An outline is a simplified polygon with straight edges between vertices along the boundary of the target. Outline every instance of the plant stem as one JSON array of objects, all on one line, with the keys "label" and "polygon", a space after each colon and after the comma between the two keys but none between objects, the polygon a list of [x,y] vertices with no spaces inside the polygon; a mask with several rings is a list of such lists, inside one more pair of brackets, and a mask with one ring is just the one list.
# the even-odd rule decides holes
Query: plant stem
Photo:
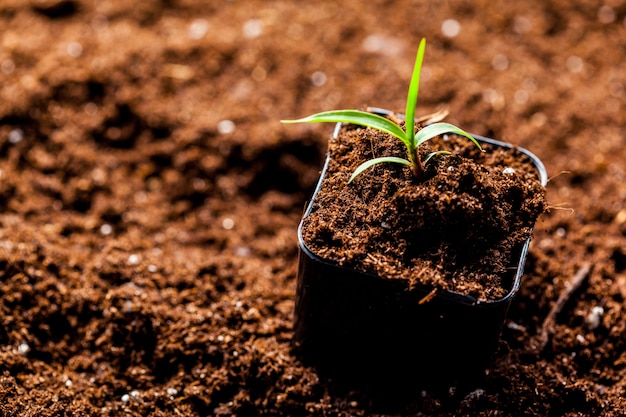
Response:
[{"label": "plant stem", "polygon": [[412,170],[413,174],[417,179],[421,179],[424,173],[424,168],[419,156],[418,148],[414,146],[414,148],[409,150],[409,154],[411,162]]},{"label": "plant stem", "polygon": [[[419,151],[418,147],[413,144],[415,141],[415,134],[413,133],[411,141],[408,143],[412,144],[406,147],[409,154],[409,159],[411,162],[411,170],[416,179],[420,179],[424,173],[424,166],[420,158]],[[414,133],[415,131],[415,123],[409,123],[408,118],[404,125],[404,129],[407,134],[407,136],[411,137],[410,132],[409,134],[410,128]]]}]

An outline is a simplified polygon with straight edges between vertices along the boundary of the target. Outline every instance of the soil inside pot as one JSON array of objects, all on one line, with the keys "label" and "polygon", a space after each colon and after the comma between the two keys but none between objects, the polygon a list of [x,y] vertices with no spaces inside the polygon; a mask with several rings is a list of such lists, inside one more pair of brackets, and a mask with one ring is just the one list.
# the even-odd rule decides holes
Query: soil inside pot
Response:
[{"label": "soil inside pot", "polygon": [[368,159],[383,156],[406,157],[406,150],[400,141],[379,131],[347,125],[330,140],[328,168],[311,211],[303,223],[303,238],[308,247],[319,256],[342,265],[390,279],[404,279],[409,290],[417,287],[431,291],[447,290],[471,296],[481,301],[498,300],[509,292],[511,284],[502,279],[513,266],[520,245],[531,236],[534,223],[545,208],[545,192],[530,161],[522,152],[484,144],[484,154],[469,140],[452,135],[435,139],[420,147],[422,157],[435,150],[447,150],[453,153],[429,160],[424,177],[418,179],[403,165],[387,163],[378,165],[366,171],[348,185],[348,179],[357,166]]}]

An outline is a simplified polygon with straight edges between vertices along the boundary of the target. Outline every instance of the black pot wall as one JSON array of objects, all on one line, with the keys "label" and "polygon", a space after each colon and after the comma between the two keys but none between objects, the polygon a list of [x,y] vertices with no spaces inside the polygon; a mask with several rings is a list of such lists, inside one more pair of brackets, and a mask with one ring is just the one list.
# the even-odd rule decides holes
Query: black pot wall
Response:
[{"label": "black pot wall", "polygon": [[[428,294],[418,289],[408,292],[402,282],[388,279],[342,267],[319,257],[309,250],[302,240],[302,222],[299,229],[299,266],[295,313],[294,346],[305,362],[315,365],[325,375],[362,384],[391,388],[399,384],[405,386],[407,381],[420,385],[446,384],[479,377],[488,365],[498,347],[501,330],[511,303],[519,288],[530,239],[520,248],[510,276],[504,278],[510,282],[510,292],[502,299],[490,302],[479,302],[472,297],[450,292],[442,292],[428,302],[419,303]],[[517,148],[532,161],[544,186],[547,180],[544,166],[539,159],[528,151]],[[495,140],[476,136],[478,141],[509,148],[513,146]],[[304,216],[309,213],[326,171],[326,164],[316,190]]]}]

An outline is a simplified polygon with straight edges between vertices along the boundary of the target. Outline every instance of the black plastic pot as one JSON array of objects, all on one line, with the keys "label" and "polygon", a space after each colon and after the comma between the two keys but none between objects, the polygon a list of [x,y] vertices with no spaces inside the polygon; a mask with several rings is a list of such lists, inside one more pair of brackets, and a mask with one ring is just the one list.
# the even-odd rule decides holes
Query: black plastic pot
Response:
[{"label": "black plastic pot", "polygon": [[[402,282],[387,279],[340,266],[313,253],[302,240],[302,222],[298,231],[300,252],[295,313],[294,346],[306,362],[316,366],[322,374],[365,385],[392,388],[407,381],[421,385],[447,384],[477,377],[485,370],[497,349],[501,332],[510,304],[519,289],[529,245],[530,238],[520,247],[509,276],[503,278],[510,289],[507,295],[497,301],[481,302],[469,296],[447,291],[441,292],[428,302],[419,303],[428,294],[418,289],[408,292]],[[547,183],[547,174],[541,161],[526,149],[514,147],[531,160],[543,185]],[[327,159],[316,189],[303,217],[309,214],[326,172]],[[487,138],[475,136],[478,141],[499,147],[514,148],[510,144]],[[334,135],[338,135],[341,126],[337,125]]]}]

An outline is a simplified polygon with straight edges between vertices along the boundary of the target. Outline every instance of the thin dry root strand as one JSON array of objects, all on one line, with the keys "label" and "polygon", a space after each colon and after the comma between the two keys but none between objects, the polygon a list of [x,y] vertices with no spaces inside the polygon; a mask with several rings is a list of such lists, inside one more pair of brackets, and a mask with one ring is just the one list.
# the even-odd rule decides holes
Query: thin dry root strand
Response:
[{"label": "thin dry root strand", "polygon": [[554,305],[546,317],[541,328],[539,348],[540,350],[544,349],[555,330],[556,317],[560,312],[576,290],[581,286],[585,279],[589,276],[591,269],[591,263],[587,262],[581,266],[577,272],[568,282],[565,286]]},{"label": "thin dry root strand", "polygon": [[574,208],[565,205],[569,203],[561,203],[563,204],[552,205],[548,205],[546,208],[547,211],[556,210],[566,211],[572,214],[575,212]]},{"label": "thin dry root strand", "polygon": [[449,114],[449,110],[444,108],[434,113],[426,115],[420,117],[415,120],[416,124],[422,124],[426,125],[435,123],[440,122],[446,118]]},{"label": "thin dry root strand", "polygon": [[[444,108],[445,109],[438,110],[437,112],[421,116],[415,119],[415,125],[426,125],[435,123],[440,122],[446,118],[449,114],[449,110]],[[401,121],[399,117],[394,112],[385,116],[395,123],[400,125]],[[375,112],[375,109],[371,107],[367,107],[365,111],[371,112]]]},{"label": "thin dry root strand", "polygon": [[421,299],[419,300],[418,304],[421,305],[431,301],[436,295],[438,291],[438,288],[434,288],[434,289]]},{"label": "thin dry root strand", "polygon": [[567,175],[571,174],[571,171],[563,170],[553,176],[549,178],[547,182],[549,183],[554,179],[562,175]]}]

